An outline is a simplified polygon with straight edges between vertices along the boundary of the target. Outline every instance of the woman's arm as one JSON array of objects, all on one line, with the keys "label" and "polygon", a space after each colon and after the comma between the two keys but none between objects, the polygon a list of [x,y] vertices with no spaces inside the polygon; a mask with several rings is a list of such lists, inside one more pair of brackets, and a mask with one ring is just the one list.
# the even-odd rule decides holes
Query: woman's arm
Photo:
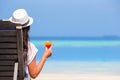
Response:
[{"label": "woman's arm", "polygon": [[48,57],[50,57],[52,53],[52,47],[48,48],[50,49],[46,49],[39,63],[37,65],[36,62],[36,56],[28,66],[29,72],[29,73],[32,78],[36,78],[41,71],[44,65],[44,64]]}]

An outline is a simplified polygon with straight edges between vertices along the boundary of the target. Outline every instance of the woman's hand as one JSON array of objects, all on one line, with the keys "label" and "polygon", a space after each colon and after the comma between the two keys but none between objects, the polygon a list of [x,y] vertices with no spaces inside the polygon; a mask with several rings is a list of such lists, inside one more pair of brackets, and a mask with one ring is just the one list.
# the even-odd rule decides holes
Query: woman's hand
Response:
[{"label": "woman's hand", "polygon": [[50,57],[52,54],[52,46],[49,48],[46,47],[45,52],[43,56],[46,58]]}]

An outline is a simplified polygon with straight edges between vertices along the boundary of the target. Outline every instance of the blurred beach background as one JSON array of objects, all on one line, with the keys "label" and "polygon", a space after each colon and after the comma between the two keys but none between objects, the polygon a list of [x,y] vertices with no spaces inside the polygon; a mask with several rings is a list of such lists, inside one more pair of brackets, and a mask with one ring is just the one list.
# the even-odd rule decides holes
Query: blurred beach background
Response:
[{"label": "blurred beach background", "polygon": [[41,73],[40,74],[35,80],[120,80],[120,0],[33,0],[1,0],[0,3],[0,19],[9,19],[12,15],[13,11],[20,8],[25,8],[28,13],[34,20],[34,22],[31,26],[30,35],[30,40],[35,44],[39,51],[38,50],[37,57],[37,62],[40,60],[45,49],[44,44],[45,41],[52,41],[53,43],[53,51],[52,55],[46,62]]}]

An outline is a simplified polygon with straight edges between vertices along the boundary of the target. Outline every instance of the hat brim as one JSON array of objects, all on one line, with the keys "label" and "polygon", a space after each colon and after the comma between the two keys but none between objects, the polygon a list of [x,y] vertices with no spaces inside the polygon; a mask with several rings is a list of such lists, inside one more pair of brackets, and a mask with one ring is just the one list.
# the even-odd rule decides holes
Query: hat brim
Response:
[{"label": "hat brim", "polygon": [[[29,26],[33,23],[33,18],[32,17],[28,17],[29,19],[29,23],[21,27],[24,27],[22,28]],[[21,24],[18,22],[12,21],[12,17],[10,17],[9,19],[12,23]]]}]

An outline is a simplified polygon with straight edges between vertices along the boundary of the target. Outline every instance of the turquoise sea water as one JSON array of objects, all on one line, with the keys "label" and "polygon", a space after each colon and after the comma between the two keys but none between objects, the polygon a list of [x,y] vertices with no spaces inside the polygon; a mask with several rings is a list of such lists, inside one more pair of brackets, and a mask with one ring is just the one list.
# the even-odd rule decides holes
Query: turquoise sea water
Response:
[{"label": "turquoise sea water", "polygon": [[[70,61],[68,60],[73,61],[120,61],[120,41],[118,40],[51,40],[53,43],[53,53],[52,58],[51,58],[48,60],[60,61],[58,60],[63,61]],[[32,41],[36,46],[39,50],[38,56],[41,56],[44,51],[44,42],[48,40],[32,40]]]},{"label": "turquoise sea water", "polygon": [[[44,73],[67,74],[105,74],[120,75],[120,41],[118,40],[51,40],[53,43],[53,48],[52,57],[49,58],[45,64],[45,65],[42,71]],[[31,41],[34,43],[39,50],[39,51],[37,55],[37,61],[39,61],[43,53],[45,48],[44,47],[44,42],[49,40],[45,40],[33,39]]]}]

